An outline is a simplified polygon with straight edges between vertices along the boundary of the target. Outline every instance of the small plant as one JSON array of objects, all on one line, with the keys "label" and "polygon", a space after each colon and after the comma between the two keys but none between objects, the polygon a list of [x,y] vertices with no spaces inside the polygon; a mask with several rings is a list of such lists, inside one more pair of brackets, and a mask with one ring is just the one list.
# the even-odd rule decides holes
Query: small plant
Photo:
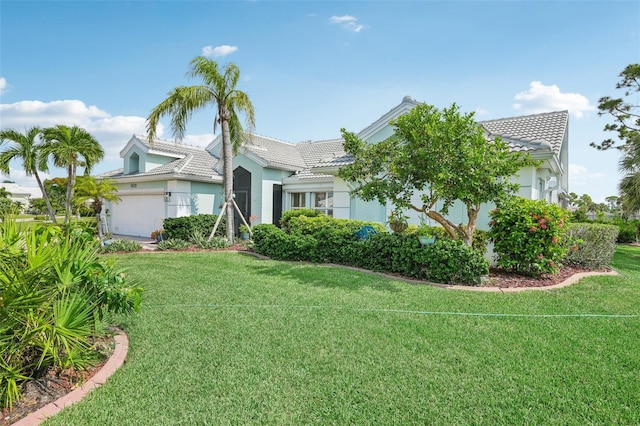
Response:
[{"label": "small plant", "polygon": [[165,240],[165,233],[164,229],[156,229],[150,234],[151,239],[155,240],[159,242]]},{"label": "small plant", "polygon": [[404,215],[404,214],[401,210],[397,209],[397,210],[392,211],[389,217],[387,222],[389,226],[393,232],[400,233],[406,230],[408,226],[408,216]]},{"label": "small plant", "polygon": [[134,241],[118,239],[119,240],[113,240],[106,242],[104,246],[99,249],[100,253],[128,252],[136,252],[142,249],[142,246],[138,243]]},{"label": "small plant", "polygon": [[246,234],[250,233],[249,227],[243,224],[239,226],[239,230],[240,234]]},{"label": "small plant", "polygon": [[215,236],[210,239],[197,232],[193,232],[191,236],[191,240],[196,247],[203,249],[221,249],[229,247],[230,245],[229,241],[225,237],[219,236]]},{"label": "small plant", "polygon": [[183,250],[187,249],[191,247],[191,243],[185,240],[180,239],[176,238],[165,240],[158,243],[157,248],[159,250]]}]

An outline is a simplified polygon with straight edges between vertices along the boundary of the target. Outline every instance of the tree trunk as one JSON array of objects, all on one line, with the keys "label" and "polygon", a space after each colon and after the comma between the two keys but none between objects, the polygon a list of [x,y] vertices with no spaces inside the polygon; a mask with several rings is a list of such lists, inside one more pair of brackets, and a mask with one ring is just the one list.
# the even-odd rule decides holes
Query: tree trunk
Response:
[{"label": "tree trunk", "polygon": [[69,223],[72,212],[71,209],[71,205],[72,189],[75,184],[75,164],[73,163],[68,166],[68,179],[65,197],[65,224]]},{"label": "tree trunk", "polygon": [[34,174],[34,175],[39,186],[42,192],[44,201],[45,201],[49,215],[51,218],[53,224],[57,224],[55,213],[52,206],[47,193],[41,180],[37,172],[37,170]]},{"label": "tree trunk", "polygon": [[[461,239],[466,245],[471,246],[473,238],[473,232],[469,230],[475,229],[475,222],[477,218],[477,211],[475,212],[475,216],[473,219],[473,227],[472,229],[471,221],[472,219],[469,215],[469,226],[467,227],[461,224],[460,225],[456,225],[447,219],[438,212],[433,210],[429,210],[424,213],[429,217],[439,223],[453,239]],[[471,213],[467,210],[468,215]]]},{"label": "tree trunk", "polygon": [[233,158],[230,133],[228,120],[224,114],[220,114],[222,133],[222,148],[223,170],[223,181],[225,201],[227,202],[226,213],[226,236],[230,243],[234,243],[234,236],[235,232],[234,225],[233,174],[233,167],[232,162]]}]

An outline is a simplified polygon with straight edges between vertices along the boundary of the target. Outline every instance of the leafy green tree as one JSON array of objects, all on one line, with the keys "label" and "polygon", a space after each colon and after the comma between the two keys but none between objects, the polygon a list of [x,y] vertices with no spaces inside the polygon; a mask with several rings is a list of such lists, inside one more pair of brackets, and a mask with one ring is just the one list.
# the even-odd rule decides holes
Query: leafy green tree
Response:
[{"label": "leafy green tree", "polygon": [[[510,152],[507,143],[498,138],[488,141],[482,128],[475,122],[473,113],[461,114],[456,104],[441,111],[431,105],[420,104],[404,115],[391,122],[396,134],[383,142],[368,144],[359,139],[355,134],[342,129],[345,151],[354,157],[354,162],[340,169],[339,176],[356,186],[352,193],[366,201],[377,200],[383,204],[390,200],[399,209],[409,208],[423,213],[443,226],[450,236],[461,239],[468,245],[472,244],[477,219],[482,204],[504,198],[518,189],[518,185],[508,180],[523,167],[536,164],[526,155]],[[457,199],[466,206],[468,224],[455,224],[446,217],[449,209]],[[412,199],[415,192],[420,192],[422,204],[413,204]]]},{"label": "leafy green tree", "polygon": [[232,160],[238,149],[243,143],[249,141],[248,132],[244,131],[241,125],[238,112],[244,113],[248,130],[253,127],[255,122],[253,106],[245,92],[235,89],[241,75],[239,69],[234,63],[230,63],[221,68],[215,61],[199,55],[191,61],[188,75],[202,80],[203,84],[192,86],[178,86],[168,93],[168,97],[153,109],[147,119],[147,127],[149,142],[153,143],[160,118],[167,115],[171,117],[171,128],[174,137],[180,139],[184,137],[187,123],[194,112],[212,106],[216,107],[216,115],[214,119],[214,133],[219,123],[222,129],[222,144],[221,157],[223,164],[223,173],[224,195],[227,206],[226,236],[232,243],[234,239],[234,209],[231,203],[233,199],[233,175]]},{"label": "leafy green tree", "polygon": [[82,176],[78,178],[75,188],[75,200],[79,203],[84,203],[90,201],[95,216],[98,234],[102,242],[103,237],[101,215],[104,200],[118,203],[121,199],[116,194],[118,188],[114,180],[106,178],[99,180],[91,176]]},{"label": "leafy green tree", "polygon": [[68,179],[63,177],[57,177],[55,178],[47,179],[43,182],[44,184],[45,190],[48,196],[54,211],[55,212],[59,212],[64,210],[64,204],[65,200],[66,190]]},{"label": "leafy green tree", "polygon": [[44,198],[35,198],[29,200],[29,206],[32,211],[36,214],[41,214],[47,210],[47,206],[45,201]]},{"label": "leafy green tree", "polygon": [[9,141],[13,143],[0,154],[0,170],[8,175],[10,171],[10,162],[15,159],[21,158],[23,162],[23,167],[27,176],[34,176],[42,193],[50,217],[53,223],[56,223],[55,213],[46,192],[38,171],[48,172],[47,156],[43,149],[44,145],[39,140],[43,130],[38,127],[32,127],[23,134],[12,129],[2,130],[0,134],[1,141]]},{"label": "leafy green tree", "polygon": [[591,143],[592,146],[600,150],[604,150],[615,147],[622,151],[623,155],[619,163],[619,170],[625,175],[619,185],[620,193],[623,199],[622,208],[627,213],[634,213],[640,210],[640,104],[638,104],[638,94],[640,90],[640,64],[630,64],[619,74],[620,80],[616,85],[616,89],[623,90],[623,97],[615,98],[606,96],[599,99],[599,115],[609,115],[613,118],[614,122],[606,125],[604,130],[616,132],[621,144],[617,145],[613,139],[609,138],[599,144]]},{"label": "leafy green tree", "polygon": [[89,174],[93,166],[101,160],[104,156],[104,150],[98,141],[88,132],[84,129],[77,126],[70,127],[65,125],[59,125],[55,127],[44,129],[43,136],[46,141],[44,151],[48,155],[52,155],[55,166],[66,168],[68,178],[65,196],[65,223],[68,223],[72,213],[72,201],[77,172],[79,166],[84,168],[85,174]]}]

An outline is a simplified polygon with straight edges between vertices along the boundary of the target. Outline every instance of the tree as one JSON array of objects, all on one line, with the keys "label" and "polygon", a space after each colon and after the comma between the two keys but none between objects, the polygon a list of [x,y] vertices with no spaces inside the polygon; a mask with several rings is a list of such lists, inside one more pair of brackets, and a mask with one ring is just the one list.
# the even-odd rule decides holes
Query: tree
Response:
[{"label": "tree", "polygon": [[622,144],[618,146],[613,139],[609,138],[599,144],[591,143],[592,146],[600,150],[605,150],[614,147],[622,151],[622,157],[619,163],[619,169],[624,175],[619,185],[620,194],[623,199],[622,207],[625,213],[634,213],[640,210],[640,107],[637,94],[640,90],[640,64],[629,64],[619,75],[622,79],[616,84],[616,88],[624,91],[624,97],[618,98],[613,98],[606,96],[599,99],[599,115],[609,115],[614,119],[613,123],[605,125],[604,130],[616,132]]},{"label": "tree", "polygon": [[78,166],[83,167],[85,174],[89,174],[93,166],[104,157],[104,151],[99,142],[87,131],[77,126],[70,127],[65,125],[59,125],[55,127],[44,129],[43,136],[46,141],[44,151],[47,155],[52,155],[55,166],[66,168],[68,178],[65,196],[65,223],[69,222],[72,213],[71,208],[74,188]]},{"label": "tree", "polygon": [[14,143],[0,154],[0,170],[8,175],[10,171],[10,162],[14,159],[21,158],[23,162],[23,167],[27,176],[34,176],[39,187],[43,195],[49,215],[53,223],[56,223],[55,213],[48,197],[43,183],[39,175],[38,171],[48,172],[47,156],[44,150],[44,145],[38,140],[42,134],[42,130],[38,127],[32,127],[23,134],[12,129],[2,130],[0,134],[2,141],[9,141]]},{"label": "tree", "polygon": [[629,138],[627,144],[624,148],[624,154],[619,163],[619,169],[624,175],[619,185],[622,201],[622,208],[625,213],[630,214],[640,211],[640,133],[637,133],[633,138]]},{"label": "tree", "polygon": [[234,239],[234,208],[232,204],[233,198],[233,173],[232,160],[238,149],[242,144],[249,141],[248,136],[249,132],[245,132],[240,123],[238,112],[244,112],[246,120],[246,127],[253,128],[255,122],[253,106],[246,93],[236,89],[240,74],[239,68],[234,63],[229,63],[221,69],[215,61],[200,55],[191,61],[188,76],[200,78],[204,84],[193,86],[178,86],[168,93],[168,97],[153,109],[147,119],[148,140],[151,145],[155,137],[158,123],[160,118],[167,115],[171,117],[171,127],[174,138],[182,139],[185,134],[187,122],[195,111],[211,106],[215,106],[216,114],[213,127],[215,133],[218,123],[222,129],[222,142],[221,159],[223,163],[223,174],[224,196],[227,203],[226,212],[226,236],[232,243]]},{"label": "tree", "polygon": [[[510,152],[507,143],[498,138],[488,141],[482,128],[475,122],[473,113],[461,114],[456,104],[441,111],[431,105],[419,104],[408,113],[391,122],[395,129],[395,135],[384,141],[374,144],[366,144],[353,133],[342,129],[345,151],[354,156],[354,162],[340,169],[339,176],[356,186],[352,193],[366,201],[377,200],[383,204],[390,200],[399,209],[409,208],[423,213],[440,224],[454,238],[460,238],[468,245],[472,244],[477,218],[482,204],[498,200],[515,192],[519,186],[508,181],[520,168],[536,164],[526,155]],[[457,199],[466,206],[468,223],[456,225],[446,218],[449,209]],[[412,204],[414,192],[420,192],[421,205]]]},{"label": "tree", "polygon": [[78,178],[75,188],[75,200],[79,203],[84,203],[90,201],[96,219],[97,231],[101,242],[103,238],[101,215],[103,204],[103,200],[105,200],[117,203],[121,200],[116,194],[118,188],[114,180],[106,178],[98,180],[91,176],[82,176]]},{"label": "tree", "polygon": [[59,177],[55,177],[57,178],[46,179],[43,183],[48,197],[55,212],[59,212],[64,210],[66,191],[67,183],[69,178]]}]

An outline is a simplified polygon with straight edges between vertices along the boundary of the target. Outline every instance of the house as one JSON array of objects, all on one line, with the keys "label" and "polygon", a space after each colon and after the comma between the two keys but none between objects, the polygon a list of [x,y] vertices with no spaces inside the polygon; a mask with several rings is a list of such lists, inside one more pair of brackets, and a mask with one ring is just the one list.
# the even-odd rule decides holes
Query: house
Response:
[{"label": "house", "polygon": [[[351,198],[349,184],[336,176],[338,169],[352,160],[344,151],[342,139],[300,142],[296,144],[254,134],[251,143],[244,145],[233,159],[235,200],[246,219],[252,214],[259,218],[253,223],[278,223],[283,210],[301,208],[315,208],[335,217],[385,222],[393,206]],[[221,136],[216,137],[205,149],[159,139],[150,144],[145,137],[134,135],[122,150],[123,168],[103,175],[116,179],[122,201],[118,204],[108,203],[106,210],[111,233],[147,237],[153,230],[161,227],[164,218],[207,213],[219,214],[223,201],[222,172],[220,158]],[[508,142],[512,151],[529,152],[532,158],[542,161],[540,166],[522,169],[516,178],[520,186],[519,195],[532,199],[544,199],[558,204],[568,192],[568,111],[560,111],[480,122],[489,139],[499,136]],[[408,112],[419,103],[408,96],[400,103],[357,134],[362,140],[372,143],[382,141],[394,133],[389,121]],[[450,210],[450,218],[455,222],[466,222],[466,210],[460,205]],[[479,219],[477,226],[486,228],[488,221],[488,207]]]},{"label": "house", "polygon": [[0,183],[0,187],[4,188],[9,194],[9,199],[16,202],[20,202],[24,208],[28,208],[31,199],[42,198],[42,192],[39,187],[24,187],[14,183]]}]

